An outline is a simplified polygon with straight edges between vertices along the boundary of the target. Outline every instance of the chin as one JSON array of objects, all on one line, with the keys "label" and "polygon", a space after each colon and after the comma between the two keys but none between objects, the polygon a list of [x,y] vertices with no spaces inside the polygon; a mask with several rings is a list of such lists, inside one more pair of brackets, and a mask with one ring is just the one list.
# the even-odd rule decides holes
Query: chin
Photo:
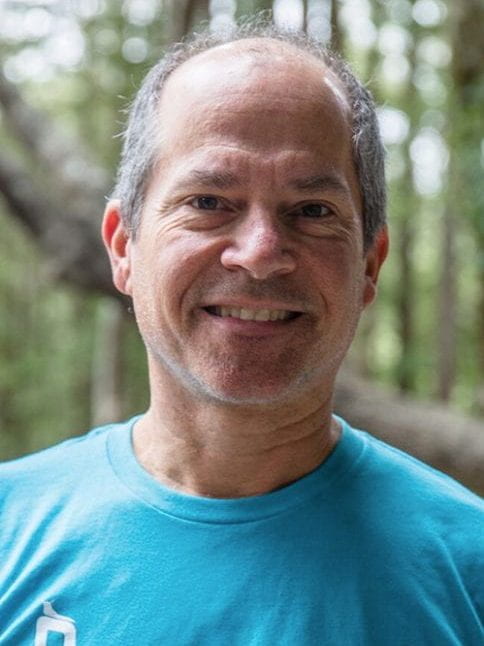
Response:
[{"label": "chin", "polygon": [[265,367],[255,367],[253,361],[234,362],[212,357],[212,361],[197,365],[192,365],[190,369],[180,361],[174,361],[162,355],[153,353],[155,371],[164,373],[163,381],[171,381],[175,387],[211,404],[221,405],[261,407],[287,405],[292,401],[308,394],[314,396],[324,391],[331,380],[332,370],[321,370],[321,361],[314,365],[286,364],[271,372]]},{"label": "chin", "polygon": [[197,395],[214,403],[236,406],[275,406],[283,404],[287,405],[292,399],[300,397],[302,393],[310,388],[309,381],[306,376],[298,379],[290,379],[284,382],[280,380],[268,381],[267,379],[263,381],[254,379],[250,380],[241,379],[239,375],[232,379],[216,380],[209,382],[196,379],[192,384],[196,383]]}]

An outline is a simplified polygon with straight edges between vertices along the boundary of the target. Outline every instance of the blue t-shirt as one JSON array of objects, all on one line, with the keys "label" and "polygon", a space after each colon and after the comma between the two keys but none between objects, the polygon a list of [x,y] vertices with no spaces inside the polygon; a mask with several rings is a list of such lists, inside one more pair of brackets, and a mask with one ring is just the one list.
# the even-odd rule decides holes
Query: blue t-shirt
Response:
[{"label": "blue t-shirt", "polygon": [[339,443],[323,465],[293,484],[265,495],[236,499],[214,499],[185,495],[160,485],[138,463],[131,448],[132,421],[99,428],[84,436],[0,467],[0,645],[129,646],[483,646],[483,618],[484,584],[484,505],[481,500],[449,478],[345,423]]}]

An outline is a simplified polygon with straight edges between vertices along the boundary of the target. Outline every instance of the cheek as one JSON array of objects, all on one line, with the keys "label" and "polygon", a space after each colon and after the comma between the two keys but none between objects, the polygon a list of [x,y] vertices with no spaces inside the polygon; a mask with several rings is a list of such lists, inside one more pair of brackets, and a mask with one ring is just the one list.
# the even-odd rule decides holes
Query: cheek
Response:
[{"label": "cheek", "polygon": [[139,248],[134,258],[132,275],[133,289],[133,299],[143,303],[143,307],[155,307],[164,311],[175,312],[180,310],[186,303],[187,299],[193,298],[189,291],[200,282],[201,278],[217,261],[217,250],[214,243],[210,243],[198,236],[187,232],[169,238],[153,239],[152,243]]},{"label": "cheek", "polygon": [[362,310],[364,302],[365,283],[363,269],[363,261],[355,262],[356,251],[348,245],[342,244],[328,244],[320,249],[317,259],[313,261],[309,270],[314,276],[318,276],[318,282],[325,305],[328,310],[336,310],[349,313]]},{"label": "cheek", "polygon": [[353,283],[363,268],[361,263],[354,260],[357,256],[353,246],[341,241],[328,239],[323,242],[316,251],[312,253],[312,268],[315,274],[318,272],[328,286],[333,285],[335,289],[338,288],[343,289]]}]

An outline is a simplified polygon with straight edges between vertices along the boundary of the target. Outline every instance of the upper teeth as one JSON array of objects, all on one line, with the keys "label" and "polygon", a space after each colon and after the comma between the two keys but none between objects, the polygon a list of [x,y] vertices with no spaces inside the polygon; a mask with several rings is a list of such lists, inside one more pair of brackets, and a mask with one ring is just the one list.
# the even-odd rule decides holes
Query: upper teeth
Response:
[{"label": "upper teeth", "polygon": [[244,320],[267,321],[285,320],[290,317],[291,312],[287,310],[273,310],[265,309],[255,310],[244,308],[220,306],[214,306],[214,313],[219,316],[226,317],[232,317]]}]

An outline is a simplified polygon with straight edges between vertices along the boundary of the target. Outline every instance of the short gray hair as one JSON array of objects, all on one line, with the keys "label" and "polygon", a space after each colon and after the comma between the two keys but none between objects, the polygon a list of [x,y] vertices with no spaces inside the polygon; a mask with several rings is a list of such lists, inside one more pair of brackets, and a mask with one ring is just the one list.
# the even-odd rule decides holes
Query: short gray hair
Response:
[{"label": "short gray hair", "polygon": [[224,44],[250,38],[265,38],[287,43],[315,57],[336,75],[345,91],[352,115],[352,143],[353,159],[359,183],[362,200],[363,241],[366,249],[371,245],[377,232],[384,226],[386,219],[386,194],[384,164],[384,148],[380,137],[375,107],[371,94],[354,75],[347,64],[342,58],[302,32],[281,30],[265,20],[256,17],[246,21],[230,32],[212,33],[208,31],[197,33],[172,46],[146,76],[135,98],[130,111],[118,173],[112,197],[121,200],[121,212],[124,224],[134,237],[139,225],[147,188],[159,154],[159,102],[162,90],[167,79],[181,64],[200,53]]}]

